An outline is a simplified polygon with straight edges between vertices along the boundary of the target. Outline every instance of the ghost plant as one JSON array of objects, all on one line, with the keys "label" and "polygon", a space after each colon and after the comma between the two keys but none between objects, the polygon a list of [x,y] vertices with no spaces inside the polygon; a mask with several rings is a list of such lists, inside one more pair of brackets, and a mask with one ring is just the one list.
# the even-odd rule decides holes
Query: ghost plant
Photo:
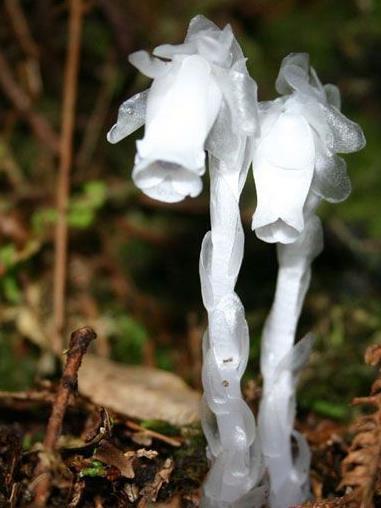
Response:
[{"label": "ghost plant", "polygon": [[[347,198],[351,190],[351,184],[346,172],[346,162],[336,154],[359,151],[366,143],[360,127],[340,113],[340,93],[334,85],[322,85],[313,68],[310,68],[308,54],[290,54],[283,60],[275,87],[282,97],[259,105],[261,132],[254,154],[253,167],[258,202],[252,224],[257,236],[264,241],[277,243],[279,269],[274,302],[263,332],[261,359],[261,369],[264,381],[264,389],[259,416],[259,429],[263,454],[270,478],[271,491],[270,502],[272,508],[283,508],[303,501],[308,495],[309,450],[304,440],[294,429],[296,375],[312,345],[311,335],[294,345],[296,329],[304,298],[310,282],[312,260],[321,252],[323,244],[321,224],[314,212],[322,199],[335,203]],[[295,458],[291,444],[293,436],[300,451]]]},{"label": "ghost plant", "polygon": [[154,58],[142,51],[132,54],[129,61],[143,73],[153,79],[151,87],[123,103],[119,110],[117,122],[108,133],[108,140],[114,144],[145,124],[144,137],[137,142],[137,152],[132,176],[136,185],[148,196],[165,202],[177,202],[188,196],[197,196],[202,190],[202,176],[205,171],[205,149],[209,154],[211,231],[205,236],[201,249],[200,270],[203,300],[208,313],[208,327],[203,340],[204,357],[202,374],[204,389],[202,408],[202,424],[208,443],[208,456],[211,462],[211,468],[205,484],[203,506],[216,507],[260,506],[263,488],[257,488],[261,480],[262,466],[256,441],[254,416],[242,398],[240,380],[248,361],[249,337],[243,307],[234,289],[242,260],[244,239],[239,210],[239,199],[251,160],[253,144],[257,130],[257,108],[256,85],[247,72],[244,57],[229,25],[222,30],[202,16],[198,16],[191,21],[184,44],[159,46],[153,52]]}]

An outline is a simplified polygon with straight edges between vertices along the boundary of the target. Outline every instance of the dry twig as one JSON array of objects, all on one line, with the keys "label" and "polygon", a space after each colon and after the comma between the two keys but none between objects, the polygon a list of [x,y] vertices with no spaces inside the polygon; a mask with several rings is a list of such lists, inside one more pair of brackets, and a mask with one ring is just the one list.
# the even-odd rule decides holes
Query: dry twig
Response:
[{"label": "dry twig", "polygon": [[110,2],[109,0],[98,0],[98,3],[105,16],[108,20],[113,30],[116,44],[124,58],[128,54],[134,49],[135,23],[131,23],[129,18],[126,14],[120,3],[117,1]]},{"label": "dry twig", "polygon": [[54,281],[54,319],[55,327],[52,347],[58,353],[62,348],[62,338],[65,316],[65,297],[68,232],[67,217],[66,217],[69,199],[70,185],[70,173],[73,157],[73,136],[76,96],[77,98],[78,76],[83,12],[81,0],[70,0],[69,40],[67,54],[65,73],[61,136],[60,145],[60,158],[57,185],[57,207],[58,215],[55,234],[55,258]]},{"label": "dry twig", "polygon": [[86,352],[90,342],[96,338],[95,332],[91,328],[85,327],[72,332],[65,366],[49,420],[43,444],[43,454],[35,472],[36,482],[34,507],[45,507],[49,495],[50,483],[49,460],[46,460],[56,449],[62,426],[63,420],[70,397],[77,389],[77,383],[78,373],[83,357]]},{"label": "dry twig", "polygon": [[26,55],[33,58],[38,58],[39,54],[39,49],[36,43],[33,38],[28,25],[27,19],[24,13],[20,4],[19,0],[5,0],[4,5],[8,13],[14,31],[20,44]]},{"label": "dry twig", "polygon": [[95,102],[93,111],[89,117],[83,136],[82,143],[78,150],[77,161],[77,165],[82,177],[91,163],[96,148],[103,129],[105,120],[110,106],[116,82],[117,72],[114,62],[114,53],[112,50],[107,57],[101,72],[101,81],[97,97]]},{"label": "dry twig", "polygon": [[18,84],[12,72],[4,53],[0,49],[0,86],[5,94],[19,112],[26,120],[30,125],[36,136],[43,144],[54,152],[57,152],[59,147],[57,136],[50,125],[44,117],[37,112],[33,110],[32,101],[24,91]]}]

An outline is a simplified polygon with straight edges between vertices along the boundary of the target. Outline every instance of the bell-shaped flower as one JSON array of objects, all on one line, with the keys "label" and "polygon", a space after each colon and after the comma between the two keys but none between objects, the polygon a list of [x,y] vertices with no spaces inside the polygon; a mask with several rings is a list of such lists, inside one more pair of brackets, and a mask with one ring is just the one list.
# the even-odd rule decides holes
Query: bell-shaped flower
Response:
[{"label": "bell-shaped flower", "polygon": [[[256,124],[256,89],[254,81],[248,75],[242,53],[229,25],[222,30],[202,16],[197,16],[191,21],[184,44],[177,45],[163,45],[155,48],[153,57],[141,50],[131,55],[129,61],[144,74],[154,80],[148,91],[136,95],[122,104],[119,110],[117,122],[108,133],[108,141],[116,143],[133,132],[145,123],[144,137],[137,142],[137,152],[132,176],[136,185],[148,196],[166,202],[177,202],[188,196],[195,197],[203,190],[201,177],[205,171],[205,148],[216,158],[231,158],[237,150],[240,132],[249,135],[253,134]],[[236,133],[229,137],[233,124],[236,128]]]},{"label": "bell-shaped flower", "polygon": [[305,219],[304,212],[307,197],[311,194],[331,202],[338,202],[347,198],[351,190],[351,184],[346,171],[346,162],[336,153],[348,153],[360,150],[366,144],[362,129],[355,123],[345,117],[340,111],[340,94],[336,86],[330,85],[322,85],[313,68],[310,68],[308,55],[303,53],[289,55],[283,60],[276,83],[276,89],[284,97],[268,102],[260,103],[259,108],[261,135],[258,141],[253,160],[253,170],[257,193],[257,207],[253,217],[252,227],[260,239],[269,242],[293,243],[303,231]]}]

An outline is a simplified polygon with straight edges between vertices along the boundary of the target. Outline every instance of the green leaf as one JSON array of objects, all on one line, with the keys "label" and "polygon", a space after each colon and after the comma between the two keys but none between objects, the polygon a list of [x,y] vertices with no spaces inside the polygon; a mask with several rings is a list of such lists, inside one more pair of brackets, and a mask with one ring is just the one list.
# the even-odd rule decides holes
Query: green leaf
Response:
[{"label": "green leaf", "polygon": [[91,206],[95,208],[99,208],[104,205],[106,198],[106,186],[104,182],[100,181],[89,181],[84,186],[84,192],[88,199]]},{"label": "green leaf", "polygon": [[165,421],[152,419],[148,419],[143,421],[139,424],[144,428],[169,436],[179,436],[179,429]]},{"label": "green leaf", "polygon": [[43,233],[46,228],[57,222],[58,213],[55,208],[44,208],[36,211],[32,216],[32,226],[35,232],[39,234]]},{"label": "green leaf", "polygon": [[9,268],[14,264],[16,251],[15,246],[12,244],[8,244],[0,248],[0,264],[4,266],[5,268]]},{"label": "green leaf", "polygon": [[5,298],[11,303],[16,305],[20,303],[22,297],[22,293],[18,285],[16,278],[11,274],[4,276],[1,280],[1,285]]},{"label": "green leaf", "polygon": [[86,476],[89,477],[104,477],[106,476],[106,472],[104,464],[102,462],[95,460],[93,460],[89,466],[85,468],[80,472],[80,476],[81,478]]},{"label": "green leaf", "polygon": [[312,409],[316,412],[322,415],[333,419],[342,420],[347,418],[349,413],[349,407],[346,405],[332,402],[324,400],[315,400],[312,405]]},{"label": "green leaf", "polygon": [[85,229],[89,227],[93,223],[95,216],[94,210],[88,207],[81,204],[77,204],[72,206],[72,207],[69,211],[67,219],[69,226],[79,229]]},{"label": "green leaf", "polygon": [[114,346],[113,350],[115,358],[130,363],[141,363],[143,356],[143,349],[145,344],[148,339],[148,334],[144,326],[132,317],[127,315],[123,315],[118,318],[117,327],[119,333]]}]

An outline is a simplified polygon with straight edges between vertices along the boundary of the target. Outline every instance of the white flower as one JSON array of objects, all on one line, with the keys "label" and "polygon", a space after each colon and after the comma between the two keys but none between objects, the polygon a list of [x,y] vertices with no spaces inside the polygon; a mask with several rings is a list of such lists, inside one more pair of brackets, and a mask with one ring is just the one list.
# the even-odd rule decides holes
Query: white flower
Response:
[{"label": "white flower", "polygon": [[299,237],[304,227],[304,208],[307,197],[311,193],[330,202],[338,202],[346,199],[351,190],[351,184],[346,172],[346,162],[335,153],[350,153],[361,149],[365,144],[363,132],[359,126],[340,113],[340,93],[335,86],[321,84],[313,68],[309,68],[309,59],[307,54],[301,53],[290,55],[283,60],[276,84],[277,91],[285,96],[270,102],[260,103],[259,108],[261,135],[254,155],[253,168],[257,194],[257,208],[253,217],[252,227],[260,239],[269,242],[292,243]]},{"label": "white flower", "polygon": [[[188,196],[195,197],[203,190],[201,177],[205,171],[205,148],[216,158],[231,160],[238,153],[239,133],[253,134],[256,123],[256,89],[254,81],[247,74],[245,60],[229,25],[222,30],[202,16],[197,16],[192,20],[184,43],[179,45],[161,45],[154,50],[154,58],[142,50],[130,55],[130,62],[144,74],[154,79],[150,89],[131,98],[120,106],[117,122],[108,133],[108,141],[116,143],[146,123],[144,137],[137,142],[137,152],[132,176],[136,185],[148,196],[166,202],[177,202]],[[231,135],[233,125],[237,127],[235,133]]]},{"label": "white flower", "polygon": [[151,197],[169,202],[182,200],[186,195],[197,196],[202,190],[201,176],[205,170],[205,156],[204,147],[207,136],[217,116],[221,105],[222,95],[212,74],[211,66],[206,59],[198,55],[176,56],[163,74],[155,79],[151,88],[147,102],[145,134],[143,139],[137,142],[137,155],[133,175],[136,185]]}]

